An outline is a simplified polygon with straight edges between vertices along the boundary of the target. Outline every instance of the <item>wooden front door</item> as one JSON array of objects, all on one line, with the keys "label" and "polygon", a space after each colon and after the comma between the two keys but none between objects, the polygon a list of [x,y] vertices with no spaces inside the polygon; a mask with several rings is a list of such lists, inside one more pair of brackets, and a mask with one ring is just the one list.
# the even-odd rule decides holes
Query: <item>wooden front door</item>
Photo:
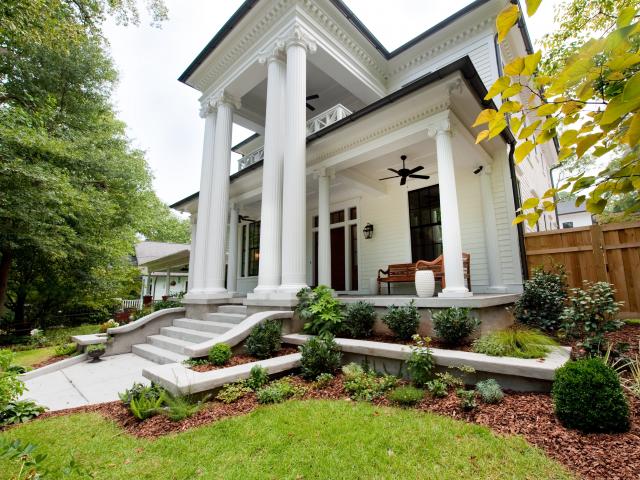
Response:
[{"label": "wooden front door", "polygon": [[331,246],[331,274],[332,288],[337,291],[342,291],[346,290],[345,275],[345,227],[331,228],[330,240]]}]

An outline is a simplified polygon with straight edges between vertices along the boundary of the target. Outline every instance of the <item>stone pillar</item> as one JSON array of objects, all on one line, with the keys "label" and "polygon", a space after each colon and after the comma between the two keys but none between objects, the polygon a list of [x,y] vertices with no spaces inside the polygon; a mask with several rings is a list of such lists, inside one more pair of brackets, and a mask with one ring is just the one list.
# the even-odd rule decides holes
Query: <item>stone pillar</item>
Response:
[{"label": "stone pillar", "polygon": [[261,210],[259,272],[258,285],[248,297],[266,297],[277,290],[281,283],[282,215],[282,193],[284,150],[284,107],[286,74],[284,57],[280,54],[280,49],[276,49],[272,54],[261,58],[259,62],[268,64],[268,75],[266,109],[263,172]]},{"label": "stone pillar", "polygon": [[197,226],[197,213],[193,212],[195,213],[191,213],[190,219],[191,223],[191,241],[189,257],[188,274],[188,291],[191,291],[193,286],[196,254],[196,248]]},{"label": "stone pillar", "polygon": [[446,280],[446,288],[438,295],[444,297],[467,297],[472,295],[466,287],[463,267],[461,234],[454,162],[452,146],[452,134],[449,119],[441,121],[430,133],[436,141],[438,178],[439,182],[442,235],[444,264],[444,268]]},{"label": "stone pillar", "polygon": [[331,255],[330,232],[330,201],[329,197],[330,185],[330,180],[326,171],[322,171],[319,176],[318,180],[319,193],[318,197],[319,201],[318,212],[318,284],[331,287]]},{"label": "stone pillar", "polygon": [[238,217],[239,213],[235,204],[232,204],[230,208],[229,217],[229,237],[228,248],[227,271],[227,289],[229,293],[233,293],[237,291],[237,261],[238,239]]},{"label": "stone pillar", "polygon": [[487,259],[489,282],[489,290],[497,293],[506,292],[506,288],[503,284],[502,274],[498,250],[498,237],[496,228],[497,227],[491,182],[492,166],[487,164],[483,166],[480,176],[480,187],[482,200],[483,210],[484,229]]},{"label": "stone pillar", "polygon": [[278,292],[286,296],[294,297],[299,290],[306,287],[306,267],[307,263],[306,242],[306,77],[306,60],[307,50],[315,51],[315,46],[299,28],[295,28],[285,42],[287,59],[286,72],[285,119],[282,234],[282,279]]}]

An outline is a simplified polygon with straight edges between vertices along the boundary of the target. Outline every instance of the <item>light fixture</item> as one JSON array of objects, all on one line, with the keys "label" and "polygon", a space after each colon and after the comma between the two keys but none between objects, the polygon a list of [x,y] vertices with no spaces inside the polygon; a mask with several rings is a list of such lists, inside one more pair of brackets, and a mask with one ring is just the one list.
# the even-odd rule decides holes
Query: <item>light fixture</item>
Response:
[{"label": "light fixture", "polygon": [[367,239],[371,239],[373,234],[374,227],[371,223],[367,223],[363,230],[364,238]]},{"label": "light fixture", "polygon": [[480,165],[472,172],[477,175],[478,174],[482,171],[484,167],[483,165]]}]

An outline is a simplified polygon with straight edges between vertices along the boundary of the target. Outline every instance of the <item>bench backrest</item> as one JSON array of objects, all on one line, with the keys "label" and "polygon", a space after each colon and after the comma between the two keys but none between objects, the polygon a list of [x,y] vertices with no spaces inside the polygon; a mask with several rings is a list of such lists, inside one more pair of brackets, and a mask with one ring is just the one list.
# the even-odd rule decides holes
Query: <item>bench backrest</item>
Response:
[{"label": "bench backrest", "polygon": [[388,277],[415,277],[416,265],[417,264],[410,263],[406,264],[393,264],[388,266]]}]

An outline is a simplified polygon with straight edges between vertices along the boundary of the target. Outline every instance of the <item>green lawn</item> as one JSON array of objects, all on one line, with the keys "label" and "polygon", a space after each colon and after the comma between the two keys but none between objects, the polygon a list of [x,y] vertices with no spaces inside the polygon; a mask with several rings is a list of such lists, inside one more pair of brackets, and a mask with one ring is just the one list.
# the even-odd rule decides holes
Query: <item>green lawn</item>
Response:
[{"label": "green lawn", "polygon": [[[37,452],[48,454],[45,467],[56,468],[66,464],[73,454],[79,464],[101,479],[218,479],[313,479],[367,478],[422,479],[565,479],[573,477],[519,437],[499,438],[486,428],[465,423],[445,417],[408,410],[376,407],[370,404],[342,401],[292,401],[279,405],[260,408],[245,416],[226,419],[203,427],[149,441],[134,438],[124,433],[113,423],[95,414],[79,414],[32,422],[0,434],[5,437],[38,444]],[[9,472],[12,465],[0,459],[0,472]]]},{"label": "green lawn", "polygon": [[29,367],[41,362],[53,356],[56,347],[45,347],[36,349],[16,351],[15,356],[13,363],[19,365],[26,367]]},{"label": "green lawn", "polygon": [[74,327],[62,327],[50,328],[45,331],[45,336],[50,344],[57,345],[71,342],[71,336],[98,333],[100,325],[96,324],[85,324]]}]

